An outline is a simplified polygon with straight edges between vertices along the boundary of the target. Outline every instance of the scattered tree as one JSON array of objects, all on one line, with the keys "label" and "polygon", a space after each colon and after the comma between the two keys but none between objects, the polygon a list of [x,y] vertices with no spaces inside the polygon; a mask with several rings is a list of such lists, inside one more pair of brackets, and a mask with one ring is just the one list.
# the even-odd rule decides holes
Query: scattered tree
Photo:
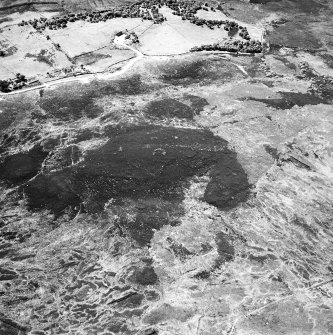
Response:
[{"label": "scattered tree", "polygon": [[5,92],[10,92],[9,88],[10,84],[10,82],[6,80],[0,80],[0,91]]}]

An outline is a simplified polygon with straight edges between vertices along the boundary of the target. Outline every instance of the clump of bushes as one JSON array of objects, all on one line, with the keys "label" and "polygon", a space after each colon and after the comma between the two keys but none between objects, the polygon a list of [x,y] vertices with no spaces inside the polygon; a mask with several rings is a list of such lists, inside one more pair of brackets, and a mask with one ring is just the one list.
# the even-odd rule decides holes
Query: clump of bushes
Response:
[{"label": "clump of bushes", "polygon": [[224,43],[220,43],[210,44],[194,47],[190,50],[191,52],[206,51],[222,51],[233,52],[254,53],[258,53],[262,52],[262,43],[258,41],[253,40],[249,41],[236,40],[228,42]]},{"label": "clump of bushes", "polygon": [[11,92],[11,91],[19,89],[25,86],[26,86],[27,80],[25,76],[19,73],[17,73],[15,78],[6,80],[0,80],[0,91],[3,92]]}]

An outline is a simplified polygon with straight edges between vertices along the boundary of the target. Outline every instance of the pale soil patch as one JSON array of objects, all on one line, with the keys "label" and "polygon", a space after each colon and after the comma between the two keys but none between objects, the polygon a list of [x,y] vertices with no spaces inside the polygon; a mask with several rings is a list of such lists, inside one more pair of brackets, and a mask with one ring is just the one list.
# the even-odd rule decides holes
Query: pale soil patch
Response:
[{"label": "pale soil patch", "polygon": [[210,20],[230,20],[232,19],[221,11],[218,10],[214,12],[212,11],[206,11],[201,9],[197,11],[196,16],[203,19]]},{"label": "pale soil patch", "polygon": [[163,25],[154,26],[147,31],[140,39],[142,44],[139,46],[139,50],[145,54],[152,55],[175,54],[184,53],[189,51],[195,44],[191,43],[184,35],[168,23],[161,24]]}]

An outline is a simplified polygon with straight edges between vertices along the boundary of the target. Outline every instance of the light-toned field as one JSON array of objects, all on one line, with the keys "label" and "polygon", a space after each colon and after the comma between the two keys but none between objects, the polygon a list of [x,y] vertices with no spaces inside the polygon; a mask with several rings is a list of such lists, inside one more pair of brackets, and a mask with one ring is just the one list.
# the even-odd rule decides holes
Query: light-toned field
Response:
[{"label": "light-toned field", "polygon": [[228,16],[224,13],[223,12],[218,10],[214,12],[212,11],[199,10],[196,15],[197,17],[209,20],[226,20],[233,21],[237,22],[240,26],[246,26],[247,29],[252,39],[259,40],[260,40],[263,32],[263,27],[260,23],[258,24],[251,24],[235,19],[232,17]]},{"label": "light-toned field", "polygon": [[168,20],[161,24],[155,25],[145,32],[140,38],[140,45],[139,50],[145,54],[150,55],[159,55],[168,54],[173,55],[188,52],[192,47],[203,44],[214,43],[227,38],[227,32],[222,29],[217,29],[212,30],[205,26],[198,26],[186,21],[182,20],[180,16],[176,16],[172,14],[172,10],[164,6],[160,11]]},{"label": "light-toned field", "polygon": [[[113,65],[131,58],[135,56],[135,48],[147,56],[158,55],[175,55],[187,53],[193,47],[205,44],[211,44],[230,40],[228,33],[223,27],[211,29],[205,25],[198,26],[173,14],[170,8],[163,6],[160,11],[168,20],[160,24],[155,24],[150,20],[143,20],[139,18],[120,18],[94,23],[83,21],[70,22],[65,29],[51,30],[49,28],[39,33],[29,25],[25,26],[9,25],[3,27],[0,36],[0,50],[7,52],[0,65],[0,79],[12,78],[18,71],[30,79],[33,78],[42,80],[48,77],[48,71],[53,78],[64,74],[62,70],[75,67],[85,66],[86,71],[99,72],[105,71]],[[120,50],[115,47],[114,39],[116,33],[121,31],[135,32],[139,38],[140,43],[132,46],[132,50]],[[49,18],[55,13],[43,12],[27,12],[23,14],[9,14],[10,22],[17,22],[34,18],[45,17]],[[198,17],[215,20],[225,20],[229,18],[221,11],[207,11],[201,10],[197,13]],[[260,39],[263,30],[261,26],[247,25],[251,38]],[[237,34],[234,38],[241,39]],[[241,25],[246,25],[237,21]]]},{"label": "light-toned field", "polygon": [[[14,25],[3,28],[0,38],[0,49],[5,51],[9,54],[4,58],[0,64],[0,80],[11,78],[18,72],[26,75],[29,79],[33,78],[42,80],[46,77],[48,72],[58,72],[62,69],[68,68],[74,65],[86,65],[87,71],[98,72],[105,71],[108,67],[136,56],[133,51],[126,49],[121,49],[114,47],[113,42],[114,37],[117,32],[126,30],[130,31],[134,29],[139,35],[153,24],[149,21],[142,22],[141,19],[125,19],[119,18],[111,21],[95,23],[90,23],[81,21],[70,24],[67,28],[59,30],[46,30],[41,33],[38,32],[29,25],[25,26],[20,26]],[[20,17],[19,23],[23,18],[26,20],[31,18],[29,11],[28,18],[24,16]],[[60,44],[60,49],[55,46]],[[51,39],[46,39],[48,35]]]},{"label": "light-toned field", "polygon": [[152,23],[148,21],[141,22],[141,19],[135,18],[117,18],[112,20],[104,22],[92,23],[83,21],[79,21],[69,24],[67,28],[59,30],[52,30],[46,29],[44,33],[49,35],[54,43],[60,44],[63,51],[70,57],[76,57],[84,53],[93,51],[111,44],[117,32],[126,30],[131,31],[133,30],[139,34],[150,26]]},{"label": "light-toned field", "polygon": [[[198,26],[188,21],[184,21],[180,16],[176,16],[172,14],[172,10],[164,6],[160,11],[167,19],[167,21],[153,26],[144,33],[140,38],[140,42],[139,50],[146,55],[174,55],[187,52],[193,47],[205,44],[211,44],[229,40],[228,32],[223,29],[223,27],[211,29],[206,26]],[[198,17],[213,20],[233,20],[220,11],[216,12],[200,10],[197,14]],[[246,24],[250,35],[252,38],[260,40],[262,35],[263,27]],[[240,25],[246,25],[239,21],[235,21]],[[239,39],[241,37],[235,37]]]},{"label": "light-toned field", "polygon": [[[46,39],[45,35],[37,32],[30,26],[12,26],[14,27],[4,29],[0,36],[0,42],[2,46],[7,45],[7,48],[15,48],[16,52],[4,58],[0,64],[0,71],[1,79],[6,79],[11,77],[18,72],[24,74],[28,77],[43,76],[54,68],[62,68],[70,66],[72,64],[63,53],[56,49],[52,42],[52,41]],[[37,55],[41,53],[42,49],[46,51],[46,56],[51,65],[46,62],[36,60]],[[36,54],[36,58],[32,56]]]}]

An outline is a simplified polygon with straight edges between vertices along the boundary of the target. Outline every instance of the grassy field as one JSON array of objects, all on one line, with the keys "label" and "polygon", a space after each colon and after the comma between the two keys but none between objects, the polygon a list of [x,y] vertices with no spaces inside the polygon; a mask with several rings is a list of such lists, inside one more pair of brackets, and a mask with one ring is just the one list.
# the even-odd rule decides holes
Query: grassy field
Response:
[{"label": "grassy field", "polygon": [[49,35],[54,43],[59,43],[62,49],[71,57],[75,57],[83,53],[90,52],[105,46],[109,46],[112,42],[116,33],[125,30],[134,30],[138,32],[143,31],[149,27],[151,23],[147,21],[142,22],[139,18],[117,18],[110,21],[94,23],[92,23],[81,21],[74,22],[64,29],[53,31],[47,29],[44,33]]},{"label": "grassy field", "polygon": [[[62,68],[70,66],[72,64],[63,53],[55,47],[52,41],[46,39],[44,35],[36,32],[32,27],[24,26],[25,27],[14,26],[8,29],[4,29],[0,38],[0,44],[9,48],[15,48],[16,52],[11,55],[5,57],[4,60],[0,64],[1,74],[3,78],[11,77],[18,72],[23,73],[28,77],[43,76],[54,68]],[[49,61],[54,64],[52,66],[46,62],[40,62],[30,55],[39,55],[42,50],[47,50]]]},{"label": "grassy field", "polygon": [[[43,80],[51,74],[53,78],[59,76],[69,68],[87,66],[86,70],[94,72],[101,72],[111,66],[134,56],[133,51],[115,49],[113,41],[117,32],[135,32],[140,42],[131,46],[148,56],[153,55],[177,55],[189,52],[192,47],[208,44],[220,43],[234,39],[242,39],[237,32],[233,37],[222,26],[211,29],[206,25],[196,25],[187,20],[182,20],[181,16],[174,15],[170,8],[163,6],[159,11],[167,19],[163,23],[155,24],[150,20],[143,20],[139,18],[116,18],[96,23],[81,20],[74,22],[69,22],[65,28],[55,30],[48,27],[44,30],[38,31],[30,25],[18,26],[17,23],[26,20],[43,17],[49,18],[56,14],[46,11],[18,13],[7,15],[8,20],[1,23],[2,31],[0,38],[0,48],[7,53],[0,65],[2,79],[12,78],[17,72],[25,74],[29,79],[33,78]],[[197,17],[209,20],[233,20],[220,11],[210,11],[198,10]],[[263,30],[262,25],[246,24],[251,38],[260,40]],[[81,2],[81,5],[99,8],[106,8],[112,2],[106,1],[87,1]],[[76,5],[75,1],[65,2],[65,5]],[[246,26],[243,22],[237,21],[239,25]]]}]

